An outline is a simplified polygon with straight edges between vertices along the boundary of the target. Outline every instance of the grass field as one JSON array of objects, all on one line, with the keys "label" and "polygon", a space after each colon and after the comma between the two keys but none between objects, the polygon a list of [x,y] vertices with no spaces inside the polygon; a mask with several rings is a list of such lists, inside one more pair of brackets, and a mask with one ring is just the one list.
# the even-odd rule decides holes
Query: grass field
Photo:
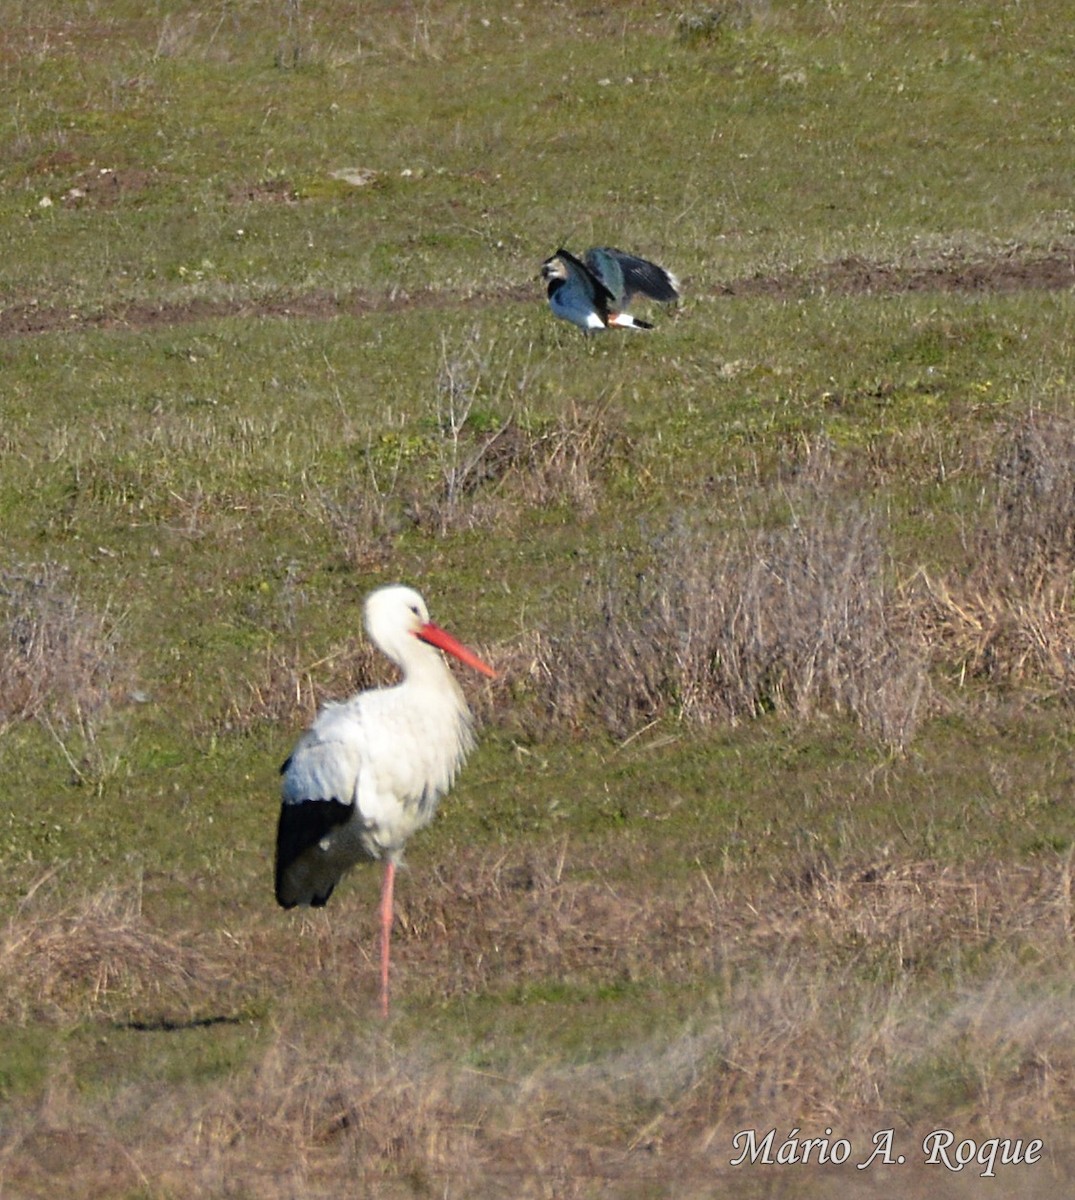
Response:
[{"label": "grass field", "polygon": [[[1060,0],[950,4],[736,0],[671,9],[657,4],[400,3],[8,0],[0,37],[0,765],[8,782],[0,811],[0,1198],[662,1198],[1058,1196],[1075,1181],[1075,946],[1073,942],[1075,573],[1075,30]],[[376,1018],[376,866],[355,871],[321,912],[281,912],[270,887],[280,763],[322,700],[391,679],[359,629],[362,596],[395,579],[419,586],[440,620],[499,669],[495,683],[460,677],[480,723],[480,745],[398,882],[392,1018]],[[676,271],[685,296],[648,334],[584,337],[550,315],[537,270],[558,245],[620,244]],[[843,1164],[789,1142],[779,1163],[733,1163],[742,1131],[849,1144]],[[948,1161],[922,1144],[933,1130],[952,1132]]]}]

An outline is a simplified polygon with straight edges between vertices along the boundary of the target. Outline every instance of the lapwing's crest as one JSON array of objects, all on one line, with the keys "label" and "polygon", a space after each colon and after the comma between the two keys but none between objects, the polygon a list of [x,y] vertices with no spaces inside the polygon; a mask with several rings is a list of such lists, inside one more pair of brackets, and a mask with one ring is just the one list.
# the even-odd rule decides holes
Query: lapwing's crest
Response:
[{"label": "lapwing's crest", "polygon": [[671,303],[679,298],[679,283],[671,273],[657,264],[613,248],[597,247],[587,250],[584,262],[562,248],[542,264],[541,275],[546,281],[550,307],[555,315],[576,325],[586,334],[611,327],[649,329],[653,324],[630,315],[625,309],[633,296],[641,295],[662,303]]}]

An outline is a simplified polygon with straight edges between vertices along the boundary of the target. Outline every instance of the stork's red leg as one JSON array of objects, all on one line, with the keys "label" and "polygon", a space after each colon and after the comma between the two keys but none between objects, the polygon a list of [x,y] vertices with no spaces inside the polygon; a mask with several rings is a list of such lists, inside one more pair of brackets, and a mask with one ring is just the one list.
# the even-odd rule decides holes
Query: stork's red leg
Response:
[{"label": "stork's red leg", "polygon": [[380,908],[381,926],[381,994],[380,1003],[382,1016],[387,1018],[389,1011],[389,972],[391,927],[393,922],[393,900],[395,865],[391,858],[387,858],[385,864]]}]

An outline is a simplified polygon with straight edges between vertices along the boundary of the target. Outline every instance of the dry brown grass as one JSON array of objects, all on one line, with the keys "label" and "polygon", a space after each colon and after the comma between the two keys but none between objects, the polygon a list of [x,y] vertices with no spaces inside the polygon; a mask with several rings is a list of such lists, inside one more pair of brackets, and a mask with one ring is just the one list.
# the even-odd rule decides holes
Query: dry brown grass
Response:
[{"label": "dry brown grass", "polygon": [[493,529],[509,532],[533,508],[567,505],[583,517],[594,513],[603,497],[604,482],[610,467],[630,450],[608,413],[608,402],[570,407],[558,417],[537,419],[529,410],[529,394],[537,373],[529,348],[503,347],[474,330],[455,343],[443,340],[425,430],[386,437],[366,450],[364,476],[341,495],[321,497],[324,518],[338,537],[346,562],[360,570],[388,562],[398,533],[413,528],[439,537],[458,531]]},{"label": "dry brown grass", "polygon": [[524,513],[535,508],[566,504],[581,515],[593,514],[602,495],[607,471],[625,451],[625,438],[614,432],[603,409],[585,412],[575,409],[552,421],[532,423],[517,410],[490,428],[475,424],[469,410],[442,417],[422,453],[407,463],[402,456],[378,469],[368,458],[366,477],[341,496],[321,498],[321,513],[337,537],[347,564],[362,571],[388,564],[397,536],[408,528],[439,536],[453,532],[496,528],[502,532],[513,528]]},{"label": "dry brown grass", "polygon": [[1014,422],[1001,442],[985,512],[968,540],[970,566],[943,578],[924,578],[923,620],[961,678],[976,677],[1007,685],[1025,685],[1037,692],[1048,692],[1070,702],[1075,695],[1075,599],[1071,588],[1075,564],[1075,423],[1069,418],[1034,411]]},{"label": "dry brown grass", "polygon": [[901,746],[910,739],[923,712],[927,686],[925,645],[903,619],[876,519],[868,512],[811,505],[777,528],[727,534],[707,524],[680,522],[658,544],[652,563],[628,577],[624,567],[604,586],[598,604],[565,633],[540,635],[533,656],[533,676],[551,721],[572,725],[596,718],[621,738],[660,716],[674,715],[699,725],[737,721],[773,711],[808,718],[823,710],[847,713],[887,742]]},{"label": "dry brown grass", "polygon": [[[42,904],[31,894],[4,928],[0,942],[0,1021],[11,1024],[42,1023],[65,1026],[87,1017],[123,1020],[152,1012],[154,1021],[186,1021],[208,995],[216,995],[226,980],[218,965],[182,937],[164,935],[143,918],[139,893],[107,889],[89,898],[58,907],[53,900]],[[47,888],[50,877],[39,882]]]},{"label": "dry brown grass", "polygon": [[224,711],[210,721],[213,729],[228,732],[245,732],[268,724],[299,729],[308,724],[327,700],[339,700],[357,691],[387,685],[398,677],[390,663],[366,641],[350,640],[339,648],[315,660],[304,659],[300,647],[275,645],[265,650],[261,666],[245,679],[241,692],[232,688]]},{"label": "dry brown grass", "polygon": [[120,619],[110,612],[95,611],[81,601],[64,566],[49,562],[9,568],[0,573],[0,728],[16,720],[37,719],[65,730],[73,725],[91,733],[99,716],[111,705],[126,673],[118,652]]},{"label": "dry brown grass", "polygon": [[[573,861],[566,843],[527,855],[464,854],[416,882],[401,884],[394,951],[399,993],[461,998],[513,989],[530,981],[581,988],[633,983],[672,984],[726,977],[810,952],[815,967],[828,963],[894,980],[929,979],[982,951],[1051,956],[1071,948],[1073,933],[1070,854],[1018,866],[989,862],[957,869],[925,861],[871,863],[837,870],[804,858],[779,879],[714,878],[700,866],[682,882],[657,894],[618,870],[615,883],[598,863]],[[259,924],[217,941],[158,930],[142,913],[140,895],[112,890],[65,903],[49,879],[17,909],[2,933],[3,1013],[6,1020],[114,1018],[117,1012],[146,1016],[166,991],[182,1010],[197,1001],[211,1004],[241,961],[255,982],[279,978],[295,983],[325,972],[344,994],[374,993],[370,961],[374,922],[358,887],[341,896],[343,910],[332,920],[296,919],[296,942],[281,962],[278,927]]]},{"label": "dry brown grass", "polygon": [[[423,973],[433,971],[437,993],[496,992],[528,979],[554,979],[564,984],[683,983],[809,951],[815,967],[823,961],[863,969],[891,979],[947,969],[975,948],[1042,943],[1064,946],[1072,936],[1070,862],[1063,857],[1024,867],[989,864],[957,871],[927,862],[869,864],[837,871],[805,860],[780,880],[748,883],[730,876],[718,885],[700,866],[691,881],[656,894],[624,882],[611,882],[598,868],[593,879],[564,868],[563,848],[555,858],[489,859],[483,856],[453,862],[450,872],[436,871],[403,897],[400,918],[399,969],[407,974],[418,955]],[[578,864],[590,875],[599,865]]]},{"label": "dry brown grass", "polygon": [[[406,1022],[426,1004],[436,1014],[448,994],[456,1007],[525,987],[549,990],[546,1004],[528,1002],[531,1021],[577,1025],[587,997],[606,986],[656,989],[665,1016],[653,1031],[617,1040],[594,1028],[600,1051],[555,1050],[503,1054],[493,1036],[484,1066],[442,1031],[400,1039],[374,1019],[373,965],[358,950],[374,923],[355,896],[331,924],[300,920],[291,939],[260,922],[194,951],[145,923],[130,899],[109,894],[59,909],[53,896],[29,902],[5,932],[5,1013],[29,1012],[43,995],[64,1020],[123,1021],[160,1030],[161,991],[185,993],[200,1013],[234,1011],[228,979],[240,973],[273,999],[275,1019],[239,1072],[208,1086],[149,1078],[85,1095],[61,1054],[41,1101],[5,1125],[0,1144],[0,1182],[5,1195],[151,1195],[283,1197],[337,1195],[340,1178],[384,1196],[591,1196],[604,1186],[649,1184],[655,1195],[702,1196],[728,1171],[732,1136],[739,1128],[837,1128],[844,1136],[895,1124],[903,1137],[942,1117],[969,1135],[1048,1136],[1075,1104],[1075,1025],[1070,860],[1053,858],[1018,868],[993,861],[957,869],[920,860],[827,871],[804,861],[783,880],[689,876],[673,894],[655,895],[642,884],[611,884],[559,846],[520,858],[470,854],[421,889],[404,888],[396,988]],[[319,1024],[307,1018],[312,990],[340,1020]],[[674,1017],[678,987],[688,989],[690,1016]]]}]

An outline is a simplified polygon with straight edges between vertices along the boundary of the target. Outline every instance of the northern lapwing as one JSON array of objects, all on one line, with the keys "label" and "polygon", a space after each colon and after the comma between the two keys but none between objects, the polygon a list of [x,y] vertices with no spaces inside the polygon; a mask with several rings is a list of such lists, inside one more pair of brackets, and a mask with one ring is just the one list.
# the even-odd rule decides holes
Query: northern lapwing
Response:
[{"label": "northern lapwing", "polygon": [[611,327],[650,329],[652,324],[632,316],[624,309],[634,295],[642,295],[659,302],[669,303],[679,299],[678,281],[669,271],[649,261],[613,248],[597,247],[587,250],[583,262],[562,248],[542,264],[541,275],[546,282],[550,307],[555,315],[576,325],[586,334]]}]

